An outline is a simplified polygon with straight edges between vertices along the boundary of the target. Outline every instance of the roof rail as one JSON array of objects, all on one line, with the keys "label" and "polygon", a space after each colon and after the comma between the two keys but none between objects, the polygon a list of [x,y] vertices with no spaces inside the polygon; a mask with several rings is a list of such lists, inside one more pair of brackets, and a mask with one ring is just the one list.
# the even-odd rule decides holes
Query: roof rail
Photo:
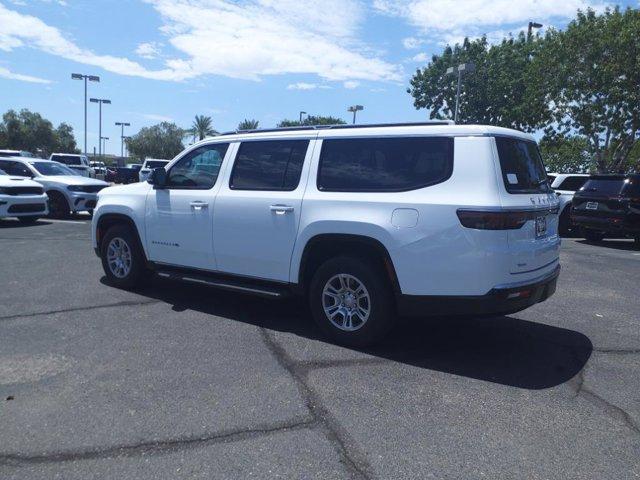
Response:
[{"label": "roof rail", "polygon": [[281,127],[262,129],[235,130],[222,133],[218,136],[240,134],[277,132],[290,131],[298,131],[334,129],[350,129],[367,128],[390,127],[422,126],[455,125],[455,122],[451,120],[432,120],[434,121],[416,122],[394,123],[356,124],[342,124],[320,125]]}]

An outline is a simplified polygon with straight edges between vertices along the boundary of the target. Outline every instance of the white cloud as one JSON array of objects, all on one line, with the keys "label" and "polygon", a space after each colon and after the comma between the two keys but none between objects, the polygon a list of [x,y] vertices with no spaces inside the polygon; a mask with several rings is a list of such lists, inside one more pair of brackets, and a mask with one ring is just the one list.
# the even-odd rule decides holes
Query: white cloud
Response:
[{"label": "white cloud", "polygon": [[402,40],[403,45],[405,48],[410,50],[419,48],[424,42],[424,40],[414,37],[407,37]]},{"label": "white cloud", "polygon": [[360,82],[356,81],[345,81],[343,84],[343,86],[347,89],[354,89],[360,86]]},{"label": "white cloud", "polygon": [[155,42],[145,42],[138,45],[135,51],[136,54],[141,57],[147,59],[153,59],[158,57],[161,52],[161,48],[162,44]]},{"label": "white cloud", "polygon": [[429,55],[423,52],[417,54],[411,59],[415,62],[418,62],[423,63],[428,61],[429,59]]},{"label": "white cloud", "polygon": [[49,80],[45,79],[28,75],[20,74],[12,72],[8,69],[0,66],[0,77],[4,78],[32,83],[47,84],[53,83]]},{"label": "white cloud", "polygon": [[450,43],[446,39],[462,40],[465,36],[474,37],[486,32],[487,27],[492,28],[498,34],[503,25],[514,26],[524,24],[533,19],[542,23],[548,23],[559,20],[565,20],[574,17],[578,9],[592,8],[596,10],[603,10],[608,4],[601,0],[429,0],[374,0],[374,9],[383,14],[404,18],[422,34],[428,34],[439,39],[441,43]]},{"label": "white cloud", "polygon": [[301,82],[300,82],[293,84],[289,84],[287,87],[288,90],[312,90],[318,88],[318,85],[316,84]]}]

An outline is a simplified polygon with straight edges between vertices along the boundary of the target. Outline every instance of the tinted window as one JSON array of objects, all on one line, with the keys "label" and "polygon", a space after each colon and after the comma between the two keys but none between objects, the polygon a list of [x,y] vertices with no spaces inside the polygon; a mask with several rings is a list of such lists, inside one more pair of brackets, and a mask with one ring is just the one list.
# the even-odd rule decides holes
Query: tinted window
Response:
[{"label": "tinted window", "polygon": [[496,141],[503,178],[506,189],[509,193],[542,193],[550,191],[550,187],[538,148],[535,142],[522,140],[514,138],[500,137],[495,137]]},{"label": "tinted window", "polygon": [[163,167],[169,163],[166,161],[147,161],[145,164],[145,168],[152,169]]},{"label": "tinted window", "polygon": [[66,155],[52,155],[52,160],[60,162],[69,165],[82,165],[83,163],[80,156]]},{"label": "tinted window", "polygon": [[[167,186],[176,188],[199,189],[209,189],[213,187],[215,183],[223,160],[229,145],[227,142],[223,144],[212,144],[202,146],[190,152],[178,161],[171,169],[168,174]],[[141,169],[138,164],[137,169]]]},{"label": "tinted window", "polygon": [[588,179],[588,177],[567,177],[561,182],[562,183],[555,188],[559,190],[574,191],[579,190],[585,183]]},{"label": "tinted window", "polygon": [[230,189],[292,191],[298,186],[304,160],[309,142],[308,140],[283,140],[279,141],[258,141],[241,143],[230,181]]},{"label": "tinted window", "polygon": [[29,168],[22,164],[23,163],[8,161],[0,161],[0,166],[8,175],[26,177],[33,177],[33,175]]},{"label": "tinted window", "polygon": [[611,178],[589,178],[582,189],[585,192],[594,192],[605,195],[626,195],[633,196],[640,195],[640,180],[636,178],[630,178],[615,177]]},{"label": "tinted window", "polygon": [[442,182],[450,177],[453,169],[453,138],[445,137],[395,137],[389,138],[325,139],[322,146],[318,176],[318,189],[326,191],[398,191],[415,189]]}]

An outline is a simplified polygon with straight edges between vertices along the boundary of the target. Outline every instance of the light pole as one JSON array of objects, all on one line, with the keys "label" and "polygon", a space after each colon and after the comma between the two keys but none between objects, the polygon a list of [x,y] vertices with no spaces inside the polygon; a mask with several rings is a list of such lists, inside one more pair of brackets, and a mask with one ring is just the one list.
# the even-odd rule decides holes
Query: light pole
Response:
[{"label": "light pole", "polygon": [[299,114],[299,122],[302,126],[303,115],[307,115],[307,112],[303,111],[300,111]]},{"label": "light pole", "polygon": [[101,138],[102,138],[101,130],[102,108],[102,104],[111,104],[111,101],[107,99],[90,98],[90,102],[99,104],[99,156],[102,156]]},{"label": "light pole", "polygon": [[348,112],[352,112],[353,114],[353,122],[351,123],[355,124],[356,122],[356,115],[357,111],[361,111],[365,108],[361,105],[353,105],[348,108]]},{"label": "light pole", "polygon": [[[122,136],[122,140],[125,141],[131,138],[130,136]],[[128,149],[125,149],[125,153],[128,158]],[[126,144],[125,142],[125,146],[126,148]]]},{"label": "light pole", "polygon": [[528,30],[527,39],[531,38],[532,34],[532,29],[534,28],[538,29],[542,27],[543,27],[543,25],[539,23],[530,21],[528,24]]},{"label": "light pole", "polygon": [[87,80],[94,82],[100,82],[100,76],[72,73],[71,78],[75,80],[84,80],[84,150],[83,154],[87,155]]},{"label": "light pole", "polygon": [[121,126],[121,157],[124,157],[124,138],[125,140],[124,131],[124,127],[126,126],[130,126],[130,123],[124,122],[115,122],[116,127],[117,126]]},{"label": "light pole", "polygon": [[106,141],[109,140],[109,137],[103,137],[101,136],[100,138],[102,141],[103,142],[102,147],[102,153],[104,157],[106,150]]},{"label": "light pole", "polygon": [[456,100],[455,105],[454,122],[457,123],[458,121],[459,107],[459,101],[461,89],[461,83],[462,75],[471,73],[475,71],[475,64],[472,62],[460,64],[456,67],[449,67],[446,72],[448,74],[454,74],[457,69],[457,76],[458,74],[457,85]]}]

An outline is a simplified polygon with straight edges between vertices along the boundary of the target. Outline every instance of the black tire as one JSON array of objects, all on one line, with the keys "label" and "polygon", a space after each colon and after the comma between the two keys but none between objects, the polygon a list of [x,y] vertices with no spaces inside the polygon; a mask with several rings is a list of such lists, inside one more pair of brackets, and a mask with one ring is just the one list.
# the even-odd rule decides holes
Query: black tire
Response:
[{"label": "black tire", "polygon": [[559,218],[559,225],[558,229],[560,236],[564,237],[569,236],[572,232],[571,226],[570,211],[570,206],[563,210]]},{"label": "black tire", "polygon": [[598,231],[589,229],[585,229],[584,231],[584,235],[587,241],[596,243],[602,241],[604,237],[603,233]]},{"label": "black tire", "polygon": [[89,209],[88,211],[87,209],[87,213],[89,214],[89,216],[93,217],[94,210],[93,209]]},{"label": "black tire", "polygon": [[[345,345],[360,347],[368,346],[380,341],[394,324],[395,312],[392,290],[386,275],[382,267],[378,267],[369,259],[347,256],[340,256],[328,260],[319,267],[313,276],[308,292],[310,308],[314,319],[321,330],[336,342]],[[340,328],[331,321],[325,312],[323,291],[328,282],[340,274],[345,274],[354,278],[364,286],[369,295],[369,316],[363,323],[360,318],[353,320],[353,324],[362,323],[356,330],[348,331]],[[346,323],[346,317],[336,317],[336,323]],[[365,298],[362,305],[368,305]]]},{"label": "black tire", "polygon": [[21,216],[23,217],[18,217],[18,219],[21,223],[26,224],[33,224],[37,222],[37,220],[41,217],[35,216]]},{"label": "black tire", "polygon": [[70,214],[70,208],[68,203],[64,195],[60,193],[55,191],[47,192],[49,207],[49,217],[59,219],[68,217]]},{"label": "black tire", "polygon": [[640,248],[640,235],[637,235],[634,237],[635,245],[638,248]]},{"label": "black tire", "polygon": [[[126,289],[131,289],[143,285],[150,275],[146,267],[146,260],[136,235],[128,225],[115,225],[108,229],[104,237],[101,242],[100,249],[102,264],[107,279],[110,284],[116,287]],[[129,253],[131,265],[125,275],[117,275],[109,265],[107,257],[110,244],[115,238],[125,243]]]}]

